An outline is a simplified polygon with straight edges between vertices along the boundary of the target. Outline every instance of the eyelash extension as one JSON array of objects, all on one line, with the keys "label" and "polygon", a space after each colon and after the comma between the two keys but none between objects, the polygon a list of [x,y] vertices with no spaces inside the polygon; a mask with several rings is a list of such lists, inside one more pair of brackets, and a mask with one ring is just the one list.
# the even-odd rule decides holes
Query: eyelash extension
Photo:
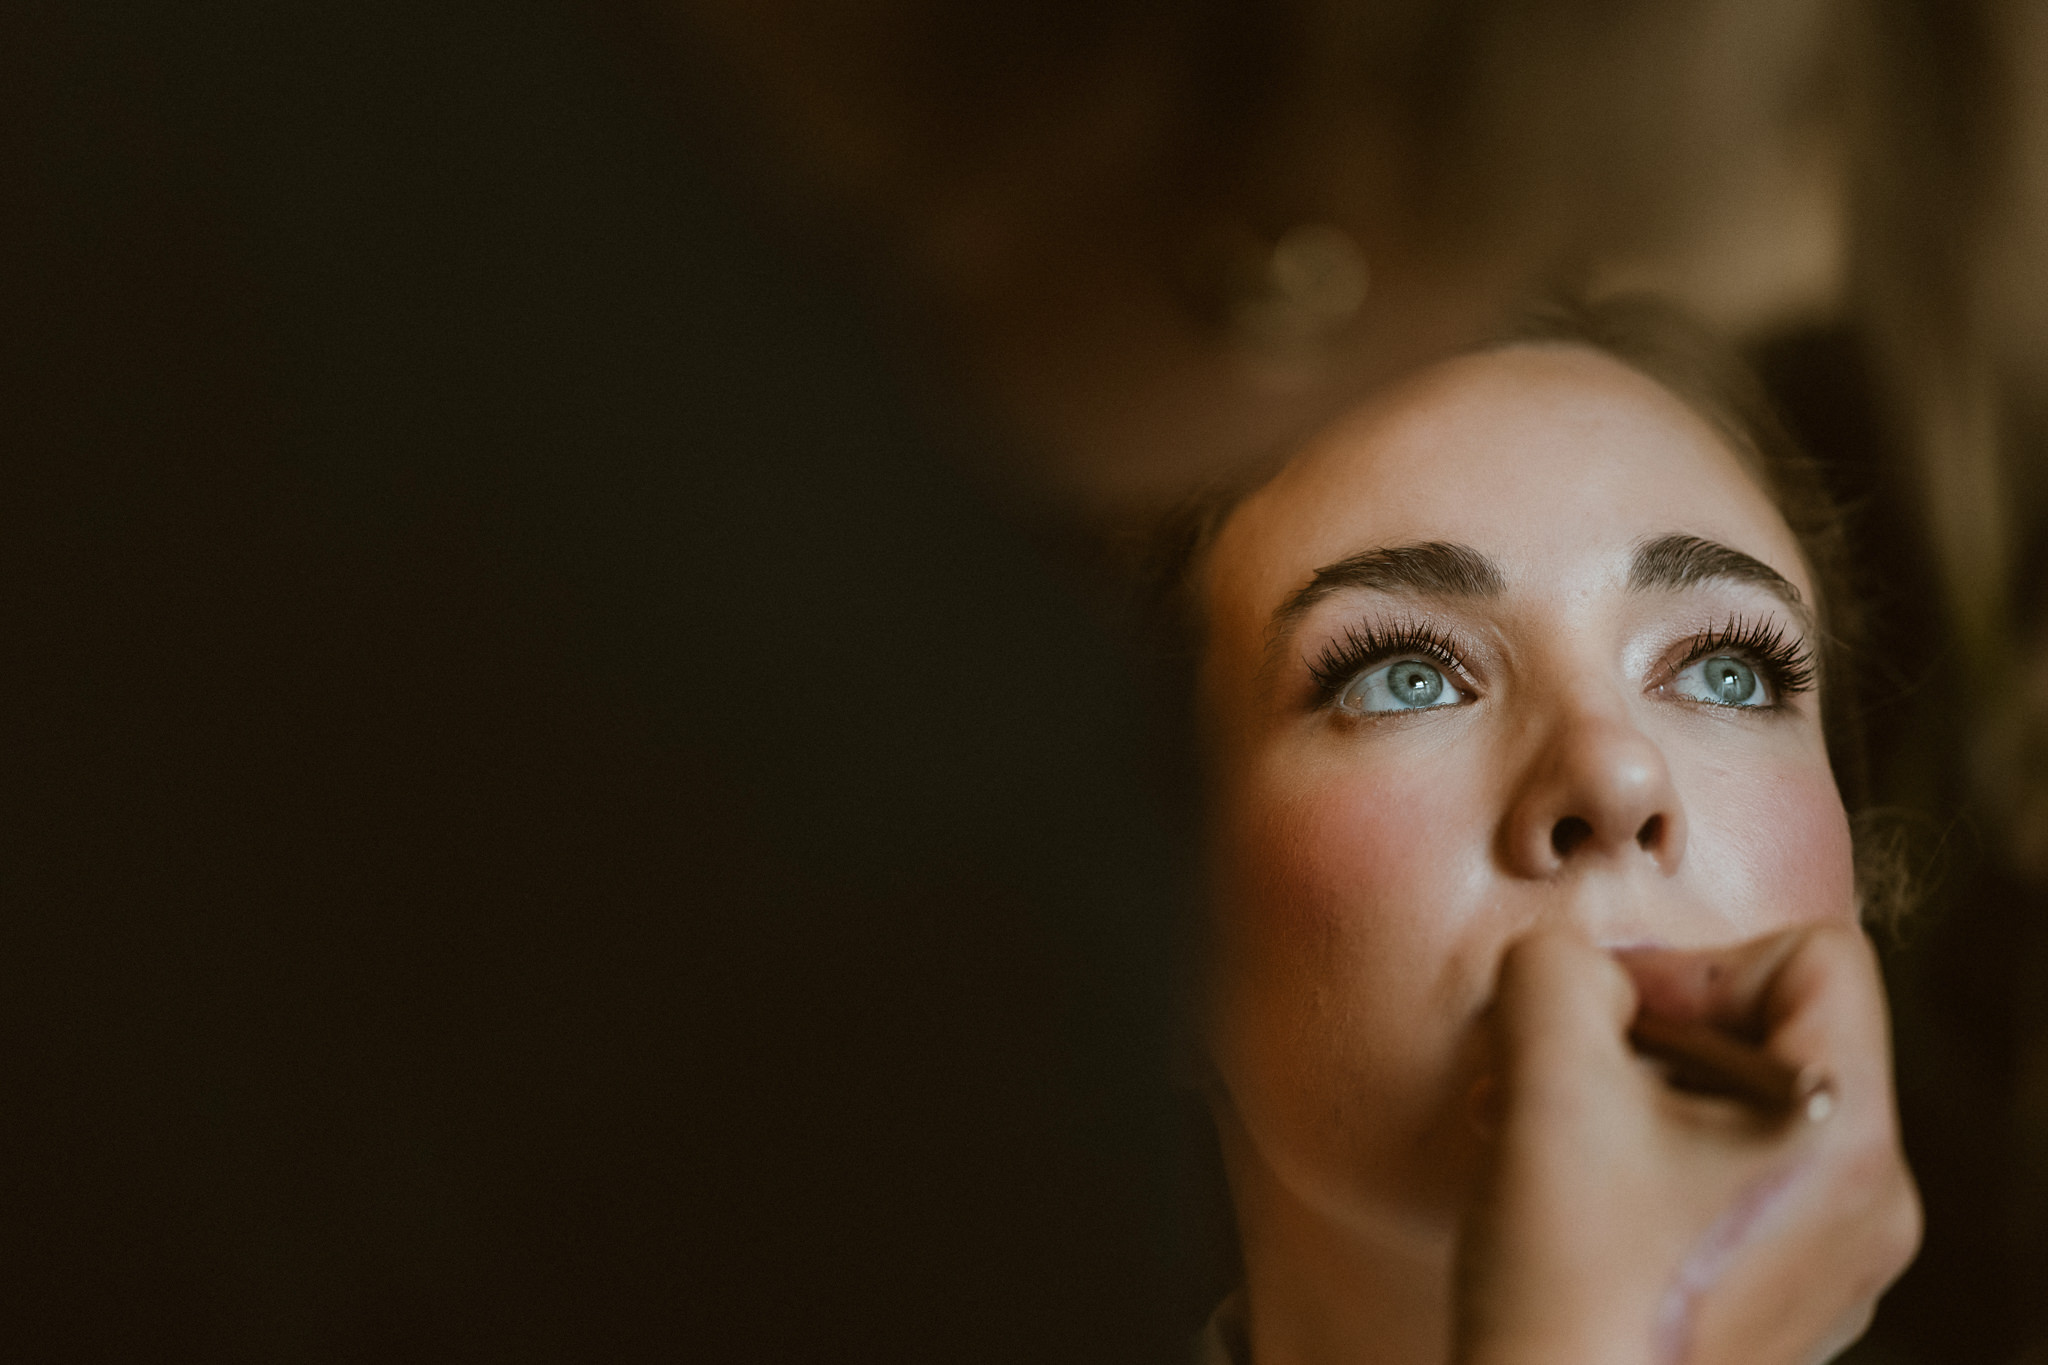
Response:
[{"label": "eyelash extension", "polygon": [[1393,627],[1383,633],[1368,626],[1347,626],[1342,637],[1327,644],[1308,667],[1324,701],[1333,701],[1351,680],[1371,666],[1402,655],[1418,655],[1443,664],[1447,671],[1462,676],[1463,670],[1449,636],[1427,624],[1413,623]]},{"label": "eyelash extension", "polygon": [[1680,668],[1714,654],[1741,654],[1760,668],[1776,697],[1787,697],[1812,690],[1816,681],[1816,661],[1813,652],[1772,621],[1735,617],[1721,628],[1700,631],[1691,641]]}]

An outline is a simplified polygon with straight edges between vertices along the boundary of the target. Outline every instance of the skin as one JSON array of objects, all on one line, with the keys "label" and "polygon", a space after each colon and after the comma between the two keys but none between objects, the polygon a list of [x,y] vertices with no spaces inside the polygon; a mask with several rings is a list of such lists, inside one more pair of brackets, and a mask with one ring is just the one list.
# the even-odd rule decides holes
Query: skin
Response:
[{"label": "skin", "polygon": [[[1570,1012],[1523,1007],[1504,1026],[1495,1007],[1504,964],[1532,940],[1563,936],[1602,967],[1559,949],[1533,977],[1614,1007],[1594,1014],[1617,1074],[1662,1091],[1622,1041],[1637,988],[1606,950],[1646,945],[1708,953],[1782,931],[1856,935],[1850,833],[1827,758],[1815,693],[1782,693],[1760,708],[1721,706],[1688,694],[1682,674],[1697,635],[1742,617],[1805,639],[1814,586],[1782,517],[1713,427],[1655,382],[1592,350],[1547,344],[1446,361],[1381,396],[1326,433],[1234,512],[1214,543],[1203,583],[1210,630],[1201,687],[1214,781],[1216,948],[1210,1027],[1217,1111],[1245,1248],[1251,1351],[1258,1365],[1314,1365],[1336,1360],[1442,1361],[1452,1350],[1460,1220],[1506,1208],[1479,1240],[1547,1255],[1531,1182],[1573,1170],[1555,1135],[1511,1108],[1505,1145],[1490,1144],[1472,1110],[1482,1076],[1524,1095],[1544,1066],[1585,1069],[1529,1041]],[[1421,621],[1454,637],[1460,668],[1442,670],[1460,705],[1371,716],[1334,710],[1309,665],[1348,629]],[[1275,613],[1324,566],[1368,550],[1433,542],[1470,546],[1499,566],[1502,590],[1487,596],[1381,588],[1343,588],[1278,628]],[[1741,1143],[1712,1157],[1654,1142],[1679,1165],[1646,1167],[1637,1191],[1652,1198],[1659,1179],[1720,1192],[1671,1224],[1668,1255],[1612,1313],[1639,1333],[1679,1264],[1772,1151]],[[1711,539],[1771,567],[1791,592],[1732,577],[1648,591],[1629,584],[1639,546],[1675,532]],[[1883,1058],[1882,1004],[1873,984],[1854,1047]],[[1898,1167],[1886,1085],[1865,1127]],[[1494,1256],[1479,1301],[1516,1275],[1513,1256]],[[1686,1160],[1715,1162],[1721,1184],[1689,1178]],[[1696,1123],[1697,1113],[1648,1110],[1647,1123]],[[1501,1308],[1484,1340],[1499,1343],[1515,1313]],[[1562,1302],[1523,1283],[1519,1303]],[[1717,1322],[1709,1294],[1692,1314]],[[1742,1008],[1763,1009],[1754,982]]]}]

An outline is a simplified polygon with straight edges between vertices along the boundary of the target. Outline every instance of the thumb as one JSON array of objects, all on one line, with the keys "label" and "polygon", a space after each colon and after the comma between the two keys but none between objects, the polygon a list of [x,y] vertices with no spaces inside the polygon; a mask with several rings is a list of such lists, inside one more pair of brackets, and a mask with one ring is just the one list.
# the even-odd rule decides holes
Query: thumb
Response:
[{"label": "thumb", "polygon": [[1626,1033],[1638,1007],[1637,991],[1627,972],[1583,935],[1568,929],[1548,928],[1533,930],[1511,945],[1503,956],[1495,999],[1495,1038],[1502,1081],[1516,1110],[1553,1100],[1577,1101],[1586,1087],[1606,1083],[1612,1069],[1633,1067]]}]

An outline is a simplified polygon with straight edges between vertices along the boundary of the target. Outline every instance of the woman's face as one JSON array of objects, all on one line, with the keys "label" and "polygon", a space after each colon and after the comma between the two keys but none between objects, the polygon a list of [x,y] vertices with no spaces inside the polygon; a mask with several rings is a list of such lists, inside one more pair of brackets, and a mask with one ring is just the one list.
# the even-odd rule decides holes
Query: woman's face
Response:
[{"label": "woman's face", "polygon": [[1218,910],[1211,1033],[1233,1163],[1253,1162],[1295,1200],[1362,1230],[1442,1239],[1459,1205],[1477,1152],[1467,1096],[1485,1066],[1481,1020],[1505,945],[1536,923],[1572,922],[1601,944],[1706,945],[1744,939],[1793,923],[1854,917],[1850,833],[1827,759],[1811,672],[1813,587],[1788,527],[1715,430],[1662,387],[1607,356],[1572,346],[1528,346],[1458,359],[1429,371],[1344,421],[1239,507],[1217,538],[1204,580],[1211,635],[1201,683],[1216,784],[1213,833]]}]

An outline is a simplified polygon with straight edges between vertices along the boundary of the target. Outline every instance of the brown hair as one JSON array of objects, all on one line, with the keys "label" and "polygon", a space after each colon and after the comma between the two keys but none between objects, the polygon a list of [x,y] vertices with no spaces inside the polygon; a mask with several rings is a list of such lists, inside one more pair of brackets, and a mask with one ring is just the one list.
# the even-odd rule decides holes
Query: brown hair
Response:
[{"label": "brown hair", "polygon": [[[1866,920],[1894,924],[1915,894],[1903,843],[1883,813],[1868,806],[1868,769],[1861,707],[1852,685],[1852,665],[1864,633],[1865,611],[1850,559],[1845,509],[1830,489],[1821,466],[1796,443],[1754,372],[1718,335],[1661,298],[1626,294],[1596,301],[1547,301],[1524,310],[1506,327],[1466,352],[1481,353],[1522,345],[1578,345],[1612,356],[1658,383],[1714,426],[1756,479],[1790,529],[1815,586],[1821,708],[1830,762],[1855,828],[1858,891]],[[1285,459],[1254,466],[1199,491],[1165,520],[1151,543],[1146,574],[1159,618],[1185,660],[1198,655],[1206,628],[1198,583],[1214,540],[1239,505],[1275,476]]]}]

